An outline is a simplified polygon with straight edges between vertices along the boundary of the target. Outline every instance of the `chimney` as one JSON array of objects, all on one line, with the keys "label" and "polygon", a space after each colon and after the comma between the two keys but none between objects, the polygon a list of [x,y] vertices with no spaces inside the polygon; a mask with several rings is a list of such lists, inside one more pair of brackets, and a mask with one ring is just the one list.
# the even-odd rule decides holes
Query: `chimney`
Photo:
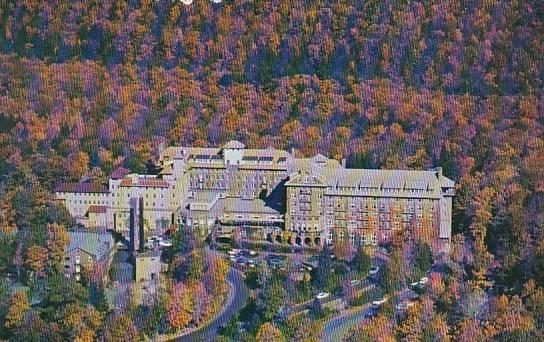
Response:
[{"label": "chimney", "polygon": [[438,167],[436,168],[437,174],[439,179],[441,179],[443,175],[443,171],[442,167]]},{"label": "chimney", "polygon": [[343,168],[346,168],[346,158],[342,158],[341,160],[341,164]]},{"label": "chimney", "polygon": [[139,197],[139,234],[138,238],[139,242],[139,252],[144,252],[144,214],[143,216],[144,210],[144,202],[143,197]]},{"label": "chimney", "polygon": [[131,255],[135,250],[135,211],[134,207],[130,206],[129,226],[129,251]]},{"label": "chimney", "polygon": [[295,149],[293,146],[291,149],[291,153],[292,157],[295,157]]}]

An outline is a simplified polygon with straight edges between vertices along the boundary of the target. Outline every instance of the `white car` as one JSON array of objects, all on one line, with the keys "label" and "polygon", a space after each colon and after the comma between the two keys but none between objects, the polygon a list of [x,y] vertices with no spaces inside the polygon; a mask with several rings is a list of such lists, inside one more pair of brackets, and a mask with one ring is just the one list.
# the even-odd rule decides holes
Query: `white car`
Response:
[{"label": "white car", "polygon": [[418,286],[419,282],[417,281],[412,283],[411,282],[410,287],[414,288],[414,287]]},{"label": "white car", "polygon": [[388,301],[388,297],[383,297],[382,299],[373,301],[372,304],[375,306],[380,306]]},{"label": "white car", "polygon": [[232,249],[228,251],[227,254],[230,255],[236,255],[240,253],[242,251],[239,249]]},{"label": "white car", "polygon": [[160,241],[159,244],[162,247],[172,247],[173,245],[171,241],[167,240],[162,240],[164,241]]},{"label": "white car", "polygon": [[351,280],[351,285],[355,286],[356,285],[360,284],[360,280]]},{"label": "white car", "polygon": [[419,281],[419,285],[423,285],[427,284],[429,280],[428,277],[422,277]]},{"label": "white car", "polygon": [[326,298],[330,296],[330,294],[325,292],[322,292],[316,295],[317,300],[318,299],[321,300]]},{"label": "white car", "polygon": [[375,275],[379,272],[380,268],[377,266],[375,266],[371,268],[369,272],[369,275]]},{"label": "white car", "polygon": [[403,310],[413,306],[414,305],[416,305],[412,302],[403,302],[405,303],[400,303],[396,306],[397,310]]}]

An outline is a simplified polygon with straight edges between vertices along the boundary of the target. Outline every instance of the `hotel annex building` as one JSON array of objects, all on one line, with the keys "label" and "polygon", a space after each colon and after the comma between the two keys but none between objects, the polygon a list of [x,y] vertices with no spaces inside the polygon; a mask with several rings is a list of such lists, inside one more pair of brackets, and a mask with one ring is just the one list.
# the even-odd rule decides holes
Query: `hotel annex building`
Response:
[{"label": "hotel annex building", "polygon": [[161,152],[159,163],[160,172],[156,175],[134,174],[123,168],[116,169],[110,177],[108,186],[90,183],[60,184],[54,190],[56,199],[63,202],[73,216],[87,227],[107,228],[127,233],[131,198],[143,197],[145,230],[150,231],[161,231],[176,223],[203,232],[237,230],[248,239],[264,239],[292,245],[313,246],[340,241],[369,245],[387,242],[397,230],[409,230],[413,235],[440,242],[448,242],[451,236],[452,197],[455,193],[454,182],[443,175],[440,168],[427,171],[348,169],[342,163],[319,154],[309,158],[297,158],[291,153],[271,148],[263,149],[248,149],[239,141],[231,141],[220,148],[184,147],[168,147]]}]

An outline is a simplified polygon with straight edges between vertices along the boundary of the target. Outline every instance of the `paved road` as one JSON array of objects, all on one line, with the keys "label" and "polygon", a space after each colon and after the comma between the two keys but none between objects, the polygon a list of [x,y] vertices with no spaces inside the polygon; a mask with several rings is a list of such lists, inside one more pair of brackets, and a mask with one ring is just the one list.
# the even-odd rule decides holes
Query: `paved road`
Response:
[{"label": "paved road", "polygon": [[229,321],[233,315],[242,309],[246,302],[249,295],[249,290],[245,284],[244,279],[241,272],[232,268],[230,268],[227,279],[234,291],[233,295],[229,301],[219,314],[214,319],[204,326],[194,331],[174,339],[174,341],[192,341],[213,341],[217,335],[219,327]]},{"label": "paved road", "polygon": [[[349,310],[331,319],[324,324],[322,335],[322,342],[337,342],[343,341],[343,339],[348,332],[359,323],[364,320],[366,316],[373,308],[372,303],[367,303],[360,307]],[[407,300],[411,294],[411,290],[405,289],[398,293],[399,298],[399,302]]]},{"label": "paved road", "polygon": [[352,310],[346,312],[326,322],[323,328],[322,341],[325,342],[331,342],[342,341],[344,336],[348,333],[350,329],[358,323],[362,321],[370,310],[373,304],[369,303],[362,306]]},{"label": "paved road", "polygon": [[[365,290],[371,289],[374,285],[369,278],[363,278],[358,285],[354,285],[353,287],[358,294]],[[292,314],[301,312],[307,310],[309,305],[314,302],[314,297],[304,302],[295,305],[292,309]],[[328,303],[332,302],[341,298],[342,297],[332,294],[328,297],[320,301],[322,305],[326,305]]]}]

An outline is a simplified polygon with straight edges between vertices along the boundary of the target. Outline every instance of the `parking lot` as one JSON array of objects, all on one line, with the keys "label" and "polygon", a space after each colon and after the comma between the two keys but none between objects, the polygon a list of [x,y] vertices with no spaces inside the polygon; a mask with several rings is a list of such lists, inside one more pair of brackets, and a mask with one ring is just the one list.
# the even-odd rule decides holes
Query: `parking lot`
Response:
[{"label": "parking lot", "polygon": [[281,269],[289,271],[298,270],[303,271],[301,270],[311,271],[317,264],[316,257],[311,255],[305,255],[301,253],[278,253],[263,251],[257,251],[246,249],[231,249],[224,252],[227,259],[236,267],[240,269],[254,268],[257,264],[266,263],[271,269]]}]

